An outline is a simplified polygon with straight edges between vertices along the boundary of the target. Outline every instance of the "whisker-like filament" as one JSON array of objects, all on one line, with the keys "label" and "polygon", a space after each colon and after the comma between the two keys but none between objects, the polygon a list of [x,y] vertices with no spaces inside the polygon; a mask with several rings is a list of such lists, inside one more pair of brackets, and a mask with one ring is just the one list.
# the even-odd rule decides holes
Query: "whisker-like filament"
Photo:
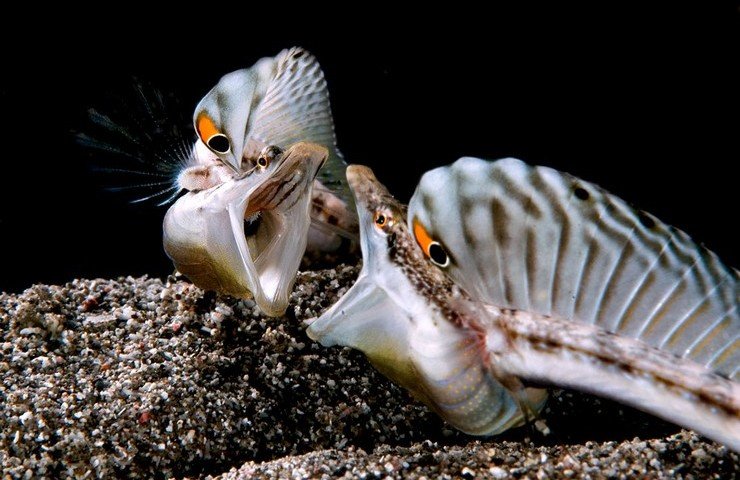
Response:
[{"label": "whisker-like filament", "polygon": [[[194,149],[193,134],[189,133],[190,125],[189,115],[184,112],[175,96],[166,95],[144,81],[133,78],[128,90],[109,97],[101,107],[89,108],[87,113],[92,130],[76,134],[78,144],[97,150],[103,160],[115,162],[108,166],[93,166],[92,171],[118,175],[119,179],[130,176],[134,179],[134,185],[107,187],[107,191],[125,191],[139,189],[150,189],[168,188],[151,195],[145,190],[145,197],[134,199],[131,203],[137,203],[164,195],[168,197],[162,204],[171,202],[180,193],[180,186],[177,182],[178,175],[185,169],[197,164]],[[151,182],[139,183],[141,179],[152,180]],[[118,185],[127,182],[120,179]]]},{"label": "whisker-like filament", "polygon": [[161,193],[163,194],[168,191],[170,190],[174,190],[174,192],[169,197],[162,201],[157,204],[157,206],[163,206],[168,204],[174,201],[179,195],[183,190],[183,189],[174,185],[169,189],[162,192]]},{"label": "whisker-like filament", "polygon": [[140,156],[116,147],[110,143],[94,139],[84,134],[78,134],[77,139],[78,143],[84,146],[97,149],[109,153],[121,156],[135,161],[139,163],[144,163],[144,160]]},{"label": "whisker-like filament", "polygon": [[136,138],[129,133],[126,129],[112,120],[106,115],[102,114],[94,109],[90,109],[88,112],[90,119],[96,124],[108,130],[119,134],[135,145],[140,145]]},{"label": "whisker-like filament", "polygon": [[123,191],[140,188],[156,187],[158,186],[171,185],[171,182],[167,181],[160,182],[154,182],[141,184],[121,186],[115,187],[109,187],[108,190],[117,192],[119,191]]},{"label": "whisker-like filament", "polygon": [[123,173],[137,175],[154,177],[163,178],[169,178],[172,176],[164,173],[154,172],[150,172],[135,170],[125,169],[121,168],[101,167],[92,167],[93,171],[99,172],[112,173]]},{"label": "whisker-like filament", "polygon": [[[134,200],[131,201],[132,204],[139,203],[164,195],[171,191],[176,190],[176,195],[181,190],[178,186],[174,185],[173,186],[155,193],[151,195]],[[157,205],[163,205],[172,200],[174,196],[161,203]]]}]

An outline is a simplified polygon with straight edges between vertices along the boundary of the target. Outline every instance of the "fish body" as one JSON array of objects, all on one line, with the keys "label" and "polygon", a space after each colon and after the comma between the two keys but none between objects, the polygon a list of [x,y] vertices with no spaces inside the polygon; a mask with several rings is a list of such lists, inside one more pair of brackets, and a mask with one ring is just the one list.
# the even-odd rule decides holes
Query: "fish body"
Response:
[{"label": "fish body", "polygon": [[363,266],[356,284],[334,305],[308,325],[307,334],[324,345],[343,345],[361,350],[380,371],[412,392],[453,426],[465,432],[480,435],[495,434],[524,422],[542,408],[547,393],[542,389],[527,387],[533,383],[574,388],[609,397],[693,429],[740,451],[740,389],[737,383],[721,377],[704,365],[657,348],[637,338],[610,333],[600,325],[580,322],[554,314],[545,314],[488,303],[468,280],[459,282],[448,271],[460,252],[441,242],[419,221],[419,207],[412,202],[407,225],[406,209],[387,192],[367,167],[349,166],[348,178],[356,200],[360,222]]},{"label": "fish body", "polygon": [[252,167],[240,177],[233,178],[204,190],[191,191],[179,198],[170,208],[165,216],[163,227],[163,241],[165,250],[179,271],[187,276],[198,286],[240,297],[253,298],[262,311],[271,316],[281,315],[287,307],[289,295],[305,248],[310,221],[309,217],[311,190],[315,176],[328,157],[327,148],[309,143],[297,143],[284,152],[276,147],[265,148]]}]

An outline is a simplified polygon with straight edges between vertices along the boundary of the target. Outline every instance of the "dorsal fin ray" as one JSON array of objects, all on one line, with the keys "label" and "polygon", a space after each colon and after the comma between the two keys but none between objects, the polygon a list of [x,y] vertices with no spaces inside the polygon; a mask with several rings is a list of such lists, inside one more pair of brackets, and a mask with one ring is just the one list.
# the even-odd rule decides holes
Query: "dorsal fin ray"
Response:
[{"label": "dorsal fin ray", "polygon": [[696,244],[686,234],[633,207],[595,185],[546,167],[533,167],[513,158],[492,162],[466,157],[451,165],[425,173],[409,205],[409,220],[419,219],[431,236],[445,247],[453,260],[447,271],[454,280],[467,287],[478,300],[491,304],[596,325],[606,330],[634,338],[705,365],[732,378],[737,378],[740,359],[740,318],[738,310],[738,271],[724,266],[715,254]]}]

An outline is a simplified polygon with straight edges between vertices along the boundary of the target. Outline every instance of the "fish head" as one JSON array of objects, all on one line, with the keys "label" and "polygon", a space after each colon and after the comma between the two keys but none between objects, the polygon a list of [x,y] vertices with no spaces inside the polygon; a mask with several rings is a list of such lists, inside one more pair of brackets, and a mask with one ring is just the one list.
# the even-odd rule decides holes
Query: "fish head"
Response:
[{"label": "fish head", "polygon": [[361,350],[382,373],[412,390],[417,383],[416,373],[408,355],[410,337],[420,322],[439,320],[433,306],[419,289],[420,284],[449,286],[433,265],[427,265],[406,224],[404,206],[389,193],[369,168],[351,164],[347,169],[347,178],[355,200],[359,221],[363,265],[357,281],[342,298],[319,317],[311,321],[307,331],[308,336],[325,346],[342,345]]},{"label": "fish head", "polygon": [[278,316],[284,313],[306,244],[310,222],[309,211],[313,181],[328,155],[327,149],[319,145],[308,143],[297,143],[284,151],[274,146],[266,147],[257,158],[250,162],[244,173],[209,189],[189,192],[180,198],[167,212],[163,227],[163,237],[165,250],[179,271],[189,277],[198,287],[241,297],[253,297],[259,308],[267,315]]},{"label": "fish head", "polygon": [[[347,177],[358,210],[363,265],[357,281],[338,301],[318,318],[309,322],[307,335],[325,346],[342,345],[360,350],[381,373],[410,391],[412,395],[429,406],[453,426],[470,434],[490,434],[502,431],[521,422],[522,416],[516,400],[492,374],[486,363],[484,324],[490,319],[484,307],[474,301],[446,275],[443,269],[449,260],[442,246],[431,247],[420,225],[407,225],[405,208],[389,194],[367,167],[349,165]],[[542,407],[542,392],[528,392],[524,394],[532,397],[537,408]]]},{"label": "fish head", "polygon": [[357,238],[355,211],[344,173],[346,165],[337,147],[326,79],[316,57],[302,47],[294,47],[280,51],[275,57],[263,58],[250,67],[227,74],[202,99],[195,110],[193,120],[198,137],[193,149],[193,159],[177,178],[177,187],[182,190],[204,189],[222,182],[249,169],[264,147],[271,145],[286,148],[299,142],[310,142],[327,147],[330,155],[318,175],[314,193],[313,219],[308,244],[313,253],[352,250]]},{"label": "fish head", "polygon": [[[394,248],[396,243],[405,241],[408,235],[405,225],[405,207],[389,193],[385,186],[379,182],[370,168],[359,165],[350,165],[347,170],[347,179],[355,199],[361,235],[361,246],[363,258],[363,268],[375,276],[382,277],[381,272],[387,272],[393,270],[391,263],[390,249]],[[382,281],[380,277],[376,280]]]},{"label": "fish head", "polygon": [[[248,131],[252,118],[256,115],[253,107],[259,103],[266,93],[275,70],[275,59],[268,57],[260,60],[252,67],[235,71],[225,75],[218,82],[203,98],[196,107],[193,118],[194,126],[199,140],[215,155],[237,175],[244,170],[242,162],[247,140]],[[253,150],[257,147],[249,146]]]}]

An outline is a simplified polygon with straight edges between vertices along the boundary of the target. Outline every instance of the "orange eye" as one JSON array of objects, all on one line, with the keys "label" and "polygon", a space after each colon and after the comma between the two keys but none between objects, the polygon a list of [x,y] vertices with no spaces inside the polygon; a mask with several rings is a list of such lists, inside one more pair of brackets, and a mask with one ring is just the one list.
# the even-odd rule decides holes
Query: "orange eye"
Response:
[{"label": "orange eye", "polygon": [[445,250],[439,242],[433,240],[419,220],[416,217],[413,222],[413,233],[417,242],[427,257],[436,265],[442,267],[447,267],[450,262],[449,256]]},{"label": "orange eye", "polygon": [[266,146],[261,152],[256,162],[259,167],[265,168],[271,164],[275,159],[283,154],[283,150],[276,146]]},{"label": "orange eye", "polygon": [[376,212],[374,220],[376,225],[380,227],[382,227],[386,225],[388,221],[388,217],[381,212]]},{"label": "orange eye", "polygon": [[230,143],[228,137],[222,133],[219,132],[211,118],[207,114],[203,113],[198,116],[196,123],[196,129],[200,138],[208,147],[210,149],[216,153],[224,154],[229,152],[230,148]]}]

